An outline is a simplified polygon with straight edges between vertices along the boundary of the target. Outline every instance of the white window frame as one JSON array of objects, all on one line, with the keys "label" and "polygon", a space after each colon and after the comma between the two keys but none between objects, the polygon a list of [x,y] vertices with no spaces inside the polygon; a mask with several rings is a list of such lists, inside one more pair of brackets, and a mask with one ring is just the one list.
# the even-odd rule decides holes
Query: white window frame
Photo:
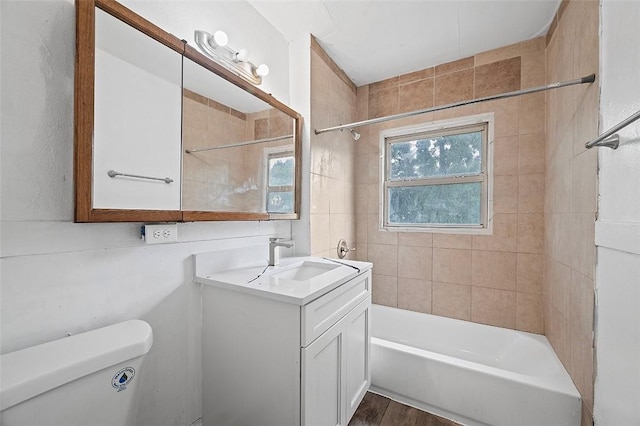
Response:
[{"label": "white window frame", "polygon": [[[480,235],[491,235],[493,226],[493,162],[494,140],[494,113],[489,113],[438,121],[384,130],[380,132],[379,195],[379,227],[380,231],[401,232],[423,232]],[[481,213],[482,225],[438,224],[402,224],[398,225],[388,223],[388,195],[390,187],[399,186],[408,186],[395,183],[390,184],[387,178],[389,161],[387,157],[387,150],[388,140],[398,139],[426,133],[440,133],[445,134],[450,130],[458,130],[462,128],[485,124],[487,128],[484,158],[484,165]],[[479,181],[471,178],[451,176],[443,183],[464,183],[470,181]]]},{"label": "white window frame", "polygon": [[[263,178],[265,190],[263,191],[262,198],[263,199],[262,204],[264,207],[266,212],[272,215],[280,215],[291,214],[295,212],[269,212],[267,204],[267,195],[271,187],[269,185],[269,160],[274,157],[286,157],[291,156],[294,160],[294,173],[295,171],[295,160],[294,149],[290,146],[266,148],[263,151],[263,161],[264,169]],[[295,209],[295,185],[288,187],[281,187],[284,188],[290,188],[294,193],[294,211]],[[295,184],[295,177],[294,182]]]}]

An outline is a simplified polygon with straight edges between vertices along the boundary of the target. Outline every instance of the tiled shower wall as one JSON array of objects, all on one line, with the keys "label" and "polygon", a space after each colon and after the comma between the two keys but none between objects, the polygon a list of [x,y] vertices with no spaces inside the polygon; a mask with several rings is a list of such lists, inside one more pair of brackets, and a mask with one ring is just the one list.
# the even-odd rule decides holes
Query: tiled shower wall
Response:
[{"label": "tiled shower wall", "polygon": [[[354,193],[355,185],[354,168],[356,145],[348,132],[331,132],[317,135],[311,130],[311,182],[310,223],[311,253],[315,255],[335,257],[338,240],[344,237],[352,248],[355,242],[355,218]],[[312,36],[311,41],[311,118],[310,128],[315,129],[333,126],[339,123],[354,122],[356,115],[356,88],[343,71],[337,67]],[[353,251],[347,258],[355,258]]]},{"label": "tiled shower wall", "polygon": [[[242,209],[244,203],[243,199],[234,195],[233,188],[243,180],[245,172],[242,155],[238,155],[242,148],[209,151],[195,154],[184,154],[183,189],[182,200],[183,208],[193,210],[221,210]],[[183,101],[184,109],[183,132],[183,142],[186,149],[202,149],[246,139],[247,115],[198,94],[185,89]],[[202,197],[201,194],[212,194],[208,197]]]},{"label": "tiled shower wall", "polygon": [[[585,150],[584,143],[598,135],[599,84],[597,79],[594,84],[573,86],[565,89],[547,92],[546,143],[545,236],[544,314],[546,335],[571,376],[583,398],[583,425],[592,424],[593,402],[593,332],[595,249],[594,237],[597,206],[597,149]],[[572,79],[598,72],[599,58],[599,1],[566,1],[561,4],[547,39],[547,81]]]},{"label": "tiled shower wall", "polygon": [[[227,148],[184,155],[182,206],[188,210],[265,212],[264,190],[265,186],[265,149],[289,146],[293,147],[291,138],[262,144]],[[247,114],[185,89],[184,96],[183,142],[186,149],[202,149],[252,140],[293,134],[293,122],[292,118],[274,108]],[[203,192],[210,195],[202,198]]]},{"label": "tiled shower wall", "polygon": [[[360,128],[362,137],[356,145],[356,213],[358,258],[374,262],[373,297],[375,303],[499,326],[539,333],[543,332],[542,292],[544,220],[543,216],[545,175],[544,157],[545,97],[542,93],[466,106]],[[492,236],[477,236],[436,233],[387,232],[379,230],[379,132],[384,129],[493,111],[495,120],[494,183],[494,230]],[[357,88],[357,120],[383,116],[466,100],[545,84],[545,38],[542,37]]]}]

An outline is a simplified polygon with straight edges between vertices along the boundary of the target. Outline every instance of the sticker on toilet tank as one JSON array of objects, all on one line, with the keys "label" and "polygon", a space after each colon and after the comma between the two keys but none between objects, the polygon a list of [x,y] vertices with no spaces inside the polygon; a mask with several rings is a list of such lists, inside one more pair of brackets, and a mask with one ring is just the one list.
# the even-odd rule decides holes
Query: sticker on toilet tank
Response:
[{"label": "sticker on toilet tank", "polygon": [[133,379],[135,375],[135,369],[132,367],[125,367],[118,371],[114,376],[112,380],[112,386],[117,389],[118,392],[125,390],[127,386]]}]

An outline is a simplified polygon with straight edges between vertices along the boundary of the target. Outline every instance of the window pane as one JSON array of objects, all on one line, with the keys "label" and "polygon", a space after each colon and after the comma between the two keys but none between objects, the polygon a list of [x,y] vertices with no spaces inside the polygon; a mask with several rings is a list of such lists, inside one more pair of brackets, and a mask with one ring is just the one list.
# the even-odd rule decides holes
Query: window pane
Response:
[{"label": "window pane", "polygon": [[267,191],[267,212],[272,213],[293,213],[293,191],[283,192],[277,192]]},{"label": "window pane", "polygon": [[482,185],[479,181],[472,183],[402,187],[395,187],[389,188],[389,223],[394,224],[450,224],[479,225],[481,218],[481,189]]},{"label": "window pane", "polygon": [[294,160],[293,156],[286,156],[288,157],[269,158],[268,187],[278,186],[293,186],[294,182]]},{"label": "window pane", "polygon": [[417,140],[392,143],[390,149],[390,180],[396,180],[480,173],[482,168],[482,131],[469,133],[430,137]]}]

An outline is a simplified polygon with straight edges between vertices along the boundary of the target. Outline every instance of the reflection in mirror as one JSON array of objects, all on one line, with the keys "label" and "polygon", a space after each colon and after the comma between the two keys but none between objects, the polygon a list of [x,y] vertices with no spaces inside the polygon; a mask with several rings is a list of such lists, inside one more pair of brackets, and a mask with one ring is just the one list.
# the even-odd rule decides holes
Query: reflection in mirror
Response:
[{"label": "reflection in mirror", "polygon": [[181,101],[182,55],[177,52],[101,10],[95,8],[95,85],[93,159],[93,209],[180,210],[181,125]]},{"label": "reflection in mirror", "polygon": [[247,212],[281,214],[295,213],[295,146],[294,142],[295,120],[291,117],[190,60],[185,58],[184,62],[183,99],[183,146],[185,150],[183,157],[182,210],[187,211],[230,212]]}]

